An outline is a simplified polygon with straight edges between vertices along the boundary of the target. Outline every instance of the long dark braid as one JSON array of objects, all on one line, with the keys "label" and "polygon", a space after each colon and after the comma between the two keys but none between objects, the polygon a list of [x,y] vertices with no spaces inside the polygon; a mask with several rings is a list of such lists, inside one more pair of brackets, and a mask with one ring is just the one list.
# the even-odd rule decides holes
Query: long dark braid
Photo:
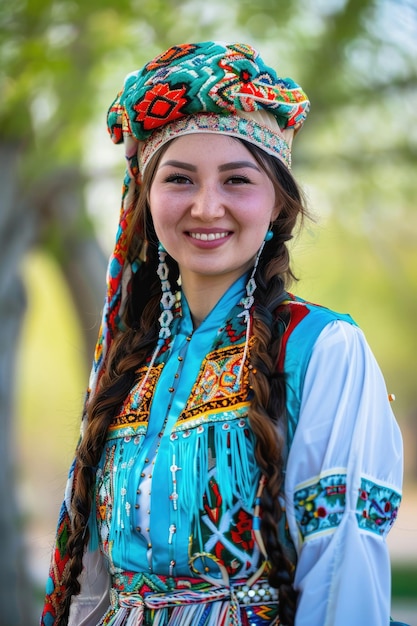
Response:
[{"label": "long dark braid", "polygon": [[287,557],[279,538],[279,524],[282,514],[279,498],[283,488],[283,471],[286,424],[285,404],[286,393],[284,372],[278,372],[277,365],[280,352],[282,335],[288,321],[284,312],[278,313],[278,308],[285,296],[285,288],[289,280],[295,276],[291,273],[287,243],[291,238],[298,217],[304,217],[306,213],[300,191],[288,170],[275,159],[266,155],[250,144],[245,144],[250,152],[279,185],[276,191],[277,198],[281,198],[280,212],[273,226],[274,236],[272,240],[266,244],[259,263],[256,278],[255,307],[253,317],[254,344],[251,353],[251,386],[253,394],[249,412],[251,427],[256,437],[255,456],[265,480],[262,496],[262,511],[261,530],[270,565],[268,577],[271,585],[279,589],[279,609],[280,623],[286,626],[294,626],[297,594],[292,584],[294,567]]},{"label": "long dark braid", "polygon": [[[273,277],[266,285],[258,275],[257,282],[258,286],[253,321],[254,344],[251,353],[252,374],[251,383],[253,394],[249,412],[250,425],[256,436],[255,456],[265,480],[261,503],[262,507],[261,530],[270,565],[268,577],[270,585],[279,589],[279,611],[281,623],[290,626],[294,623],[296,596],[292,583],[293,578],[292,573],[293,567],[286,556],[278,535],[279,524],[282,514],[279,498],[283,483],[283,453],[285,444],[285,382],[284,375],[277,371],[277,362],[281,343],[282,331],[286,322],[285,318],[277,319],[274,312],[279,302],[279,295],[283,293],[282,279],[278,276]],[[270,288],[276,286],[275,295]]]}]

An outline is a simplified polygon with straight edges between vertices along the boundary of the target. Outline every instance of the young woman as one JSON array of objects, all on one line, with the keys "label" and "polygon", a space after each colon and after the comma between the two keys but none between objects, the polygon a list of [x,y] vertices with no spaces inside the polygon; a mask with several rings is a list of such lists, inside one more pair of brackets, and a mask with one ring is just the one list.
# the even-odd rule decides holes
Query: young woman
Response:
[{"label": "young woman", "polygon": [[390,566],[385,538],[394,521],[400,501],[402,466],[402,441],[389,404],[383,378],[361,331],[350,317],[304,301],[286,291],[292,277],[287,246],[297,221],[305,215],[302,196],[290,172],[291,141],[307,115],[309,103],[301,88],[290,79],[279,78],[249,45],[209,43],[176,45],[127,78],[123,91],[109,110],[109,128],[114,142],[124,142],[128,164],[118,236],[109,266],[107,296],[79,444],[59,522],[41,625],[136,625],[145,624],[335,626],[389,624]]}]

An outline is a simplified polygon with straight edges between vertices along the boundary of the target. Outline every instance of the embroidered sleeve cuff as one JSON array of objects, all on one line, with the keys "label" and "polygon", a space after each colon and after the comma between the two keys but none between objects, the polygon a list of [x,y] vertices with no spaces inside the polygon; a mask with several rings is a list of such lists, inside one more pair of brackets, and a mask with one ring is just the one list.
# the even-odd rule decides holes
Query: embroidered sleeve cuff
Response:
[{"label": "embroidered sleeve cuff", "polygon": [[[338,469],[299,485],[294,492],[294,502],[297,525],[303,541],[325,534],[333,533],[341,522],[346,511],[346,470]],[[384,536],[388,533],[396,518],[401,499],[401,495],[389,486],[362,476],[360,486],[357,493],[355,515],[360,530]]]}]

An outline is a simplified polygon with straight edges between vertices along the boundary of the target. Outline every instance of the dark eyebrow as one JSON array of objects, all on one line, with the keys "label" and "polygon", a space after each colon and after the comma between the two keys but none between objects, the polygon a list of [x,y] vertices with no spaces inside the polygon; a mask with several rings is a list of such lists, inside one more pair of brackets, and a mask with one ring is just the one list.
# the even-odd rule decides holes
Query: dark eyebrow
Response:
[{"label": "dark eyebrow", "polygon": [[[237,161],[223,164],[218,167],[219,171],[222,172],[230,170],[244,168],[248,167],[260,171],[257,165],[249,161]],[[175,160],[169,160],[161,163],[161,167],[169,166],[176,167],[190,171],[194,172],[198,169],[192,164]]]},{"label": "dark eyebrow", "polygon": [[256,170],[259,171],[259,167],[255,164],[249,161],[235,161],[237,162],[232,162],[223,164],[218,167],[219,171],[221,172],[235,169],[246,168],[248,167]]},{"label": "dark eyebrow", "polygon": [[187,163],[175,160],[169,160],[164,162],[162,162],[160,167],[170,166],[179,168],[194,172],[198,170],[197,169],[194,165]]}]

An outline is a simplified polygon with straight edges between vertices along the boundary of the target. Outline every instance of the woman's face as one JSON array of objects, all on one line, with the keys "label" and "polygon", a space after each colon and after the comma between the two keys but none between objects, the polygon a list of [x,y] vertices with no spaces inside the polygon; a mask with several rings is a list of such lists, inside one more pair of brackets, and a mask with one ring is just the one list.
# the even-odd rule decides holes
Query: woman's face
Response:
[{"label": "woman's face", "polygon": [[182,136],[172,141],[160,159],[150,190],[149,202],[156,234],[167,251],[178,263],[183,286],[191,285],[193,280],[198,279],[200,285],[216,280],[226,289],[251,267],[271,222],[277,217],[275,190],[269,177],[242,143],[228,136],[211,134],[192,134]]}]

